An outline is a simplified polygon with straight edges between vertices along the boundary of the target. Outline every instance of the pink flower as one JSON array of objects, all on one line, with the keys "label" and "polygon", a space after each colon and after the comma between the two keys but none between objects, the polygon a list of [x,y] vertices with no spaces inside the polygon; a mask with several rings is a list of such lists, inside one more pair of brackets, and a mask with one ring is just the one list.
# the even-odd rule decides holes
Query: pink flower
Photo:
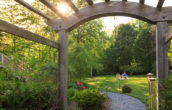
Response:
[{"label": "pink flower", "polygon": [[85,89],[85,87],[83,86],[80,88]]},{"label": "pink flower", "polygon": [[80,82],[77,82],[77,86],[84,85]]}]

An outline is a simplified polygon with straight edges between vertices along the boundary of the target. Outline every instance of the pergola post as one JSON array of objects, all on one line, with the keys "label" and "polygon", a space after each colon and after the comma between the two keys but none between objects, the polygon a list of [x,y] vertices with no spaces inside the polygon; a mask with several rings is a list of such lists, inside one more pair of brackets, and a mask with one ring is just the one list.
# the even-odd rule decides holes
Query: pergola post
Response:
[{"label": "pergola post", "polygon": [[59,88],[58,88],[59,90],[58,99],[60,102],[60,110],[67,110],[68,106],[67,108],[67,87],[68,71],[68,35],[66,31],[67,30],[62,30],[58,32],[59,36],[59,46],[58,61],[58,76]]},{"label": "pergola post", "polygon": [[[159,94],[159,92],[161,87],[161,79],[167,78],[168,76],[168,63],[167,50],[166,46],[167,47],[165,44],[166,35],[167,27],[167,22],[163,21],[165,22],[157,22],[156,37],[156,72],[158,81],[157,84],[157,90]],[[159,110],[159,102],[161,102],[159,95],[158,93],[157,101],[158,102],[157,105],[157,110]]]},{"label": "pergola post", "polygon": [[159,22],[157,23],[156,42],[156,60],[157,74],[157,78],[161,79],[169,77],[168,76],[168,62],[167,51],[167,47],[165,43],[167,28],[167,22]]}]

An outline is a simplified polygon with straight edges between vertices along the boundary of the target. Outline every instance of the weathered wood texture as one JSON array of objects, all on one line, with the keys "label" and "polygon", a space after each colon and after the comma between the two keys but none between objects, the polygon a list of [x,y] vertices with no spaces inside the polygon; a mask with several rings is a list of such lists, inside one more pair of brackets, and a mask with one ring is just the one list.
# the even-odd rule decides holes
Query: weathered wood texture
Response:
[{"label": "weathered wood texture", "polygon": [[2,65],[8,65],[10,62],[10,58],[7,56],[1,53],[0,54],[0,64],[1,62],[0,67],[2,67]]},{"label": "weathered wood texture", "polygon": [[140,4],[144,4],[145,2],[145,0],[140,0],[139,2]]},{"label": "weathered wood texture", "polygon": [[64,30],[62,30],[58,32],[59,34],[59,52],[58,67],[59,65],[58,69],[59,85],[59,95],[60,103],[60,107],[64,109],[62,110],[67,110],[67,88],[68,72],[68,36],[66,31]]},{"label": "weathered wood texture", "polygon": [[146,5],[140,5],[140,3],[132,2],[113,1],[108,2],[110,3],[104,3],[106,2],[96,4],[92,7],[88,7],[80,9],[77,15],[76,13],[75,13],[68,17],[67,17],[65,21],[59,20],[60,19],[55,20],[52,26],[55,31],[61,30],[63,27],[63,29],[67,29],[67,31],[71,31],[72,30],[78,26],[90,20],[95,19],[100,17],[109,16],[127,16],[136,18],[153,24],[159,21],[172,21],[172,7],[168,7],[162,8],[162,10],[161,11],[156,9],[156,8]]},{"label": "weathered wood texture", "polygon": [[156,88],[155,81],[156,79],[152,77],[153,78],[148,78],[149,92],[149,109],[152,110],[156,108],[156,103],[157,105],[156,100],[157,95],[156,92]]},{"label": "weathered wood texture", "polygon": [[54,13],[63,19],[65,19],[65,16],[54,6],[49,2],[46,0],[38,0],[41,2],[46,6],[51,9]]},{"label": "weathered wood texture", "polygon": [[[161,79],[167,78],[168,74],[168,65],[167,52],[165,44],[166,31],[167,27],[167,22],[159,22],[157,23],[156,38],[156,68],[157,82],[158,80],[157,85],[157,90],[159,94],[159,92],[161,87]],[[161,102],[159,95],[158,93],[157,101],[157,110],[159,110],[159,105]]]},{"label": "weathered wood texture", "polygon": [[53,19],[52,18],[38,10],[38,9],[33,8],[32,6],[22,0],[14,0],[17,2],[30,10],[44,18],[49,21]]},{"label": "weathered wood texture", "polygon": [[157,71],[158,79],[167,78],[168,76],[168,67],[167,62],[168,64],[167,49],[165,43],[167,28],[167,22],[158,22],[157,24],[157,28],[156,33],[157,31],[156,38],[156,67]]},{"label": "weathered wood texture", "polygon": [[68,5],[76,12],[80,11],[79,10],[74,4],[71,0],[65,0]]},{"label": "weathered wood texture", "polygon": [[91,0],[86,0],[87,2],[90,6],[94,5],[93,1]]},{"label": "weathered wood texture", "polygon": [[39,35],[35,34],[31,32],[18,27],[12,24],[6,22],[2,20],[0,20],[0,31],[6,32],[20,37],[25,39],[30,40],[35,42],[40,43],[44,45],[50,46],[51,47],[59,49],[58,48],[58,43],[57,43],[46,38]]},{"label": "weathered wood texture", "polygon": [[157,6],[157,8],[160,8],[158,9],[162,8],[163,4],[165,0],[159,0]]}]

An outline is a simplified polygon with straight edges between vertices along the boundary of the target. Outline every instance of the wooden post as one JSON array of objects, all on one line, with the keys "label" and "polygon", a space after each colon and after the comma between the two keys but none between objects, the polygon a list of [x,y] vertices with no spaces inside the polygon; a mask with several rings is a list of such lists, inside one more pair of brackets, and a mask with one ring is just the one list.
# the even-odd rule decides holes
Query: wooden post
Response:
[{"label": "wooden post", "polygon": [[67,87],[68,71],[68,36],[66,30],[62,30],[58,32],[59,36],[59,52],[58,56],[59,54],[58,65],[58,74],[59,90],[58,88],[59,93],[59,97],[58,97],[59,99],[57,100],[60,100],[60,110],[67,110],[68,106],[67,108]]},{"label": "wooden post", "polygon": [[157,96],[158,94],[157,100],[157,110],[159,110],[159,103],[161,102],[160,100],[159,93],[158,95],[160,88],[161,88],[161,84],[160,79],[163,79],[168,77],[168,61],[166,47],[165,42],[167,27],[167,22],[159,22],[157,23],[156,38],[156,64],[157,80],[157,92],[158,90]]},{"label": "wooden post", "polygon": [[156,108],[156,89],[155,82],[155,78],[151,77],[148,77],[149,91],[149,109],[152,110]]},{"label": "wooden post", "polygon": [[160,79],[169,77],[168,76],[168,68],[167,70],[168,66],[167,64],[168,62],[167,53],[167,49],[165,43],[166,34],[167,28],[167,22],[158,22],[157,25],[156,40],[156,63],[157,73],[157,77]]}]

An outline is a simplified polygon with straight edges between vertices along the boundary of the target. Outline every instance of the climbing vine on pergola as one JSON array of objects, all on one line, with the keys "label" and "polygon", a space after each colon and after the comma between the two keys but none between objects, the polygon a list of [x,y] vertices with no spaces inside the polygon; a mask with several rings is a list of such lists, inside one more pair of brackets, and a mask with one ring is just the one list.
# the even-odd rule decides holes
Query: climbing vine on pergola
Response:
[{"label": "climbing vine on pergola", "polygon": [[71,0],[64,0],[74,12],[70,16],[66,16],[61,13],[56,7],[47,0],[38,0],[50,9],[62,19],[53,18],[34,8],[23,0],[14,0],[17,2],[32,11],[44,18],[46,22],[53,30],[59,34],[59,38],[58,43],[44,37],[28,31],[2,20],[0,20],[0,31],[6,32],[26,39],[58,49],[59,54],[58,59],[58,79],[59,87],[58,91],[59,91],[58,97],[60,101],[60,106],[65,110],[67,110],[67,91],[68,63],[68,32],[72,31],[75,28],[84,23],[97,18],[107,16],[128,16],[136,18],[152,24],[157,24],[156,41],[156,65],[157,79],[166,78],[168,75],[168,61],[167,54],[169,46],[169,42],[172,37],[168,35],[168,23],[172,21],[172,7],[162,7],[165,0],[159,0],[156,7],[152,7],[145,4],[145,0],[138,0],[138,2],[130,2],[126,0],[116,1],[105,0],[105,2],[98,3],[94,4],[93,0],[85,0],[89,6],[84,8],[78,9],[75,5]]}]

